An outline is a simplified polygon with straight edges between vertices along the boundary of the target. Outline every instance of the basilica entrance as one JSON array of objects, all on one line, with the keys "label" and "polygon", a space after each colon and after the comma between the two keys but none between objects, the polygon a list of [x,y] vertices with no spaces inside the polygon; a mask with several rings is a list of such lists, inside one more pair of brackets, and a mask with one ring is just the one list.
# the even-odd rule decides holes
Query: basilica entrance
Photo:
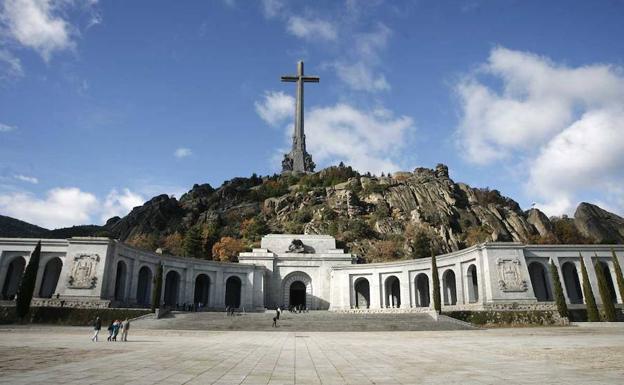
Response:
[{"label": "basilica entrance", "polygon": [[290,301],[289,306],[296,306],[294,307],[300,306],[305,309],[306,305],[306,287],[304,283],[300,281],[296,281],[291,284],[290,289]]}]

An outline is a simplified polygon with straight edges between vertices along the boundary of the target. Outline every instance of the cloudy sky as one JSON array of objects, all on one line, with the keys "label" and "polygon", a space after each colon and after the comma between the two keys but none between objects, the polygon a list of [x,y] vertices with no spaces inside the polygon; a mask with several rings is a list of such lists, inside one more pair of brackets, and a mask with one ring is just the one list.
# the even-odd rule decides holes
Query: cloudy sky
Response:
[{"label": "cloudy sky", "polygon": [[281,75],[295,73],[297,59],[305,60],[307,73],[321,77],[321,83],[306,85],[306,131],[309,150],[320,168],[343,161],[359,170],[378,173],[448,164],[452,178],[475,186],[497,188],[527,209],[534,203],[549,215],[572,214],[579,201],[591,201],[622,215],[624,207],[624,0],[560,1],[475,0],[453,1],[328,0],[324,1],[246,0],[175,1],[35,0],[0,0],[0,213],[50,228],[87,223],[101,223],[162,192],[179,196],[197,182],[217,186],[231,177],[278,173],[282,154],[290,145],[295,85],[278,81]]}]

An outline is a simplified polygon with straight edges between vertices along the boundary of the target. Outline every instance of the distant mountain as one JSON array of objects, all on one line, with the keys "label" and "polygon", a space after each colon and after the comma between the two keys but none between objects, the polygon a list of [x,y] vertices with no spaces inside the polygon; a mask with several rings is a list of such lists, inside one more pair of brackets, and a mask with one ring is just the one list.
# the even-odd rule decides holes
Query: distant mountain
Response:
[{"label": "distant mountain", "polygon": [[184,239],[191,234],[201,237],[202,255],[210,259],[213,245],[224,237],[239,238],[249,247],[257,245],[261,236],[268,233],[289,233],[330,234],[336,237],[340,245],[359,255],[366,262],[426,257],[431,254],[454,251],[485,241],[513,241],[529,243],[624,243],[624,219],[588,203],[580,204],[574,218],[560,217],[549,218],[536,208],[524,212],[515,201],[487,188],[474,188],[450,179],[447,166],[439,165],[434,169],[418,168],[411,172],[399,172],[386,176],[364,175],[342,165],[306,175],[277,175],[265,177],[234,178],[216,189],[207,184],[196,185],[179,199],[165,195],[154,197],[122,218],[113,217],[103,226],[78,226],[50,231],[7,217],[0,224],[0,236],[68,237],[94,235],[111,236],[144,249],[153,250],[159,247],[175,255],[184,255]]}]

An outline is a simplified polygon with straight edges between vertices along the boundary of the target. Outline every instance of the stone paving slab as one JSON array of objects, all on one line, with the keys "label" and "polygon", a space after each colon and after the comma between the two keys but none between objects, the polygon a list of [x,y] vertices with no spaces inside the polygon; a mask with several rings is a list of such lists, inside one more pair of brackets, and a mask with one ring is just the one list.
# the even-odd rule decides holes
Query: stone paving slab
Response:
[{"label": "stone paving slab", "polygon": [[0,384],[154,384],[449,384],[621,384],[624,377],[624,325],[588,327],[504,329],[457,331],[335,333],[327,332],[222,332],[143,330],[131,331],[129,342],[91,342],[89,328],[49,327],[0,327]]}]

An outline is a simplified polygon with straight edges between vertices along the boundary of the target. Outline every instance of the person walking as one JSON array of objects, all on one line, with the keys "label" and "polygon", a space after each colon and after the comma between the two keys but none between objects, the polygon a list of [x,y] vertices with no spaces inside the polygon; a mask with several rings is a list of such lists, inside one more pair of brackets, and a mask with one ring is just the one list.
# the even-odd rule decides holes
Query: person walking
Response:
[{"label": "person walking", "polygon": [[109,333],[109,337],[108,335],[107,341],[112,341],[113,332],[114,322],[115,321],[111,321],[110,325],[108,326],[107,330]]},{"label": "person walking", "polygon": [[115,320],[115,321],[113,324],[113,333],[111,341],[117,341],[117,335],[118,335],[121,324],[119,320]]},{"label": "person walking", "polygon": [[278,321],[280,318],[281,312],[281,308],[278,306],[276,310],[276,315]]},{"label": "person walking", "polygon": [[130,326],[130,323],[128,319],[126,318],[121,325],[122,331],[121,341],[126,342],[127,342],[127,337]]},{"label": "person walking", "polygon": [[277,317],[273,317],[273,322],[272,327],[277,327]]},{"label": "person walking", "polygon": [[101,320],[99,316],[96,316],[96,317],[93,323],[94,333],[91,339],[93,342],[97,342],[98,340],[98,336],[99,332],[101,329]]}]

